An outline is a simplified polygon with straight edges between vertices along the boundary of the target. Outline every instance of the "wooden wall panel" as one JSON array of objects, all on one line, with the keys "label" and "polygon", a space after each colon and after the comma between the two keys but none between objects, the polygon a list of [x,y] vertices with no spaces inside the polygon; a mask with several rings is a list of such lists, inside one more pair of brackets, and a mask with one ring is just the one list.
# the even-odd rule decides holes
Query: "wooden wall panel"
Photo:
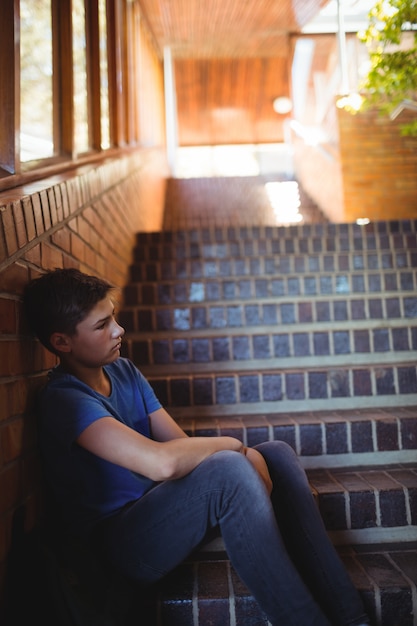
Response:
[{"label": "wooden wall panel", "polygon": [[283,140],[283,122],[286,116],[278,115],[273,109],[273,101],[276,96],[289,96],[289,62],[287,49],[282,57],[247,58],[237,59],[175,60],[175,68],[179,137],[179,145],[204,145],[279,142]]}]

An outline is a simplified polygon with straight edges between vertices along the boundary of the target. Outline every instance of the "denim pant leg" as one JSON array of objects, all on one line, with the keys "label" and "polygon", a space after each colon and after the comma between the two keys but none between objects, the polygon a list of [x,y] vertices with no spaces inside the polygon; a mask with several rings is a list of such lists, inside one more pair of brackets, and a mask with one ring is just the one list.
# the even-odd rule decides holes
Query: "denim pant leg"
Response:
[{"label": "denim pant leg", "polygon": [[178,480],[161,483],[136,502],[102,524],[100,530],[100,543],[107,556],[126,574],[143,584],[158,580],[186,558],[189,553],[203,541],[210,529],[220,527],[229,557],[237,572],[248,587],[273,625],[298,626],[330,626],[317,603],[313,599],[288,555],[279,531],[270,499],[260,478],[245,456],[235,452],[223,451],[210,456],[188,475]]},{"label": "denim pant leg", "polygon": [[292,448],[283,442],[267,442],[256,447],[266,460],[274,486],[271,498],[280,529],[287,548],[292,559],[309,588],[333,624],[344,626],[364,623],[366,618],[361,600],[345,568],[328,536],[318,509],[311,492],[305,472]]}]

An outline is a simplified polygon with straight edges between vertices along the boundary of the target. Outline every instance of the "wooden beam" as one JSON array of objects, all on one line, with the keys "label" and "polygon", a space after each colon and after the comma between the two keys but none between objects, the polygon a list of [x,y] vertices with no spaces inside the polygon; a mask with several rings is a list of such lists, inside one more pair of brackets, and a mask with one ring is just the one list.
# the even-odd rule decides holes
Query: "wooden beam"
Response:
[{"label": "wooden beam", "polygon": [[0,66],[1,88],[0,127],[0,169],[10,174],[18,173],[20,169],[19,149],[20,143],[20,84],[19,69],[20,65],[19,26],[19,0],[3,0],[0,4]]}]

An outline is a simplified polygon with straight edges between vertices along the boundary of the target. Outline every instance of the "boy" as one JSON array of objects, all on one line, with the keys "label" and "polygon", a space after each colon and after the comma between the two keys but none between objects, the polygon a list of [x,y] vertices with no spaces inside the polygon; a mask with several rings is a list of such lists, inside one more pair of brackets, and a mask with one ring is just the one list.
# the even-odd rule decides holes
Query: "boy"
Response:
[{"label": "boy", "polygon": [[104,558],[140,585],[148,585],[160,579],[175,567],[215,529],[220,530],[231,562],[273,625],[298,626],[359,626],[368,623],[358,595],[327,536],[303,470],[293,450],[283,442],[269,442],[250,449],[233,437],[188,437],[160,404],[148,382],[130,361],[120,356],[124,329],[116,322],[112,287],[107,282],[71,268],[49,272],[28,284],[24,294],[24,304],[29,324],[45,347],[59,357],[60,363],[51,373],[40,398],[40,443],[46,478],[58,505],[61,517],[70,532],[93,541]]}]

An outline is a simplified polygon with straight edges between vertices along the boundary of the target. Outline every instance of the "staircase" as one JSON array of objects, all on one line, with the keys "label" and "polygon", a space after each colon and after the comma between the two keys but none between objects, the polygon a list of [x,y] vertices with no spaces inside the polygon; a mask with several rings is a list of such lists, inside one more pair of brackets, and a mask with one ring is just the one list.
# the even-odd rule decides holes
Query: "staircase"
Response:
[{"label": "staircase", "polygon": [[[361,594],[375,626],[417,626],[417,221],[375,223],[367,225],[318,223],[287,227],[251,226],[217,226],[139,234],[119,320],[126,330],[123,354],[132,359],[150,381],[162,403],[190,435],[233,435],[250,446],[274,438],[286,441],[296,450],[307,473],[325,524]],[[158,591],[158,624],[165,626],[256,626],[266,623],[253,599],[232,570],[219,539],[196,554],[163,581]]]}]

